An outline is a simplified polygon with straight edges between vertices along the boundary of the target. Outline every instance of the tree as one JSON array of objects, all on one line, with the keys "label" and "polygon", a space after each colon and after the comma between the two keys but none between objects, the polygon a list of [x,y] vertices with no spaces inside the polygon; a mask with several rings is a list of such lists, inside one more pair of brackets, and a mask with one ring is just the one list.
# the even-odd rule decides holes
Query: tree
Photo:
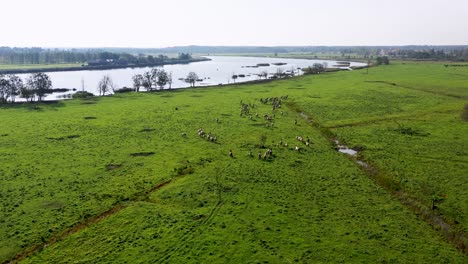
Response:
[{"label": "tree", "polygon": [[465,61],[468,61],[468,48],[464,48],[462,55],[462,59]]},{"label": "tree", "polygon": [[143,73],[142,85],[147,91],[151,91],[152,89],[152,75],[150,71]]},{"label": "tree", "polygon": [[308,68],[304,69],[304,73],[307,74],[317,74],[321,73],[325,71],[325,66],[323,64],[319,63],[314,63],[311,68],[310,65]]},{"label": "tree", "polygon": [[198,75],[194,72],[189,72],[188,76],[186,77],[186,81],[191,84],[191,87],[195,87],[195,82],[197,81],[198,77]]},{"label": "tree", "polygon": [[10,99],[13,103],[15,100],[16,96],[20,94],[20,91],[24,86],[23,82],[21,78],[15,75],[12,74],[7,76],[9,79],[9,86],[6,92],[6,100]]},{"label": "tree", "polygon": [[169,77],[167,73],[164,69],[158,71],[156,77],[157,75],[156,85],[160,87],[160,89],[163,89],[166,84],[168,83],[169,79]]},{"label": "tree", "polygon": [[29,78],[27,80],[27,84],[29,87],[38,98],[38,101],[42,101],[43,97],[47,94],[52,87],[52,83],[49,76],[47,74],[43,73],[34,73],[36,74],[31,74]]},{"label": "tree", "polygon": [[143,82],[144,80],[143,75],[139,74],[134,74],[136,75],[132,76],[133,83],[133,87],[134,87],[136,92],[139,92],[140,88],[141,87],[143,86]]},{"label": "tree", "polygon": [[382,56],[384,57],[377,57],[376,60],[376,64],[379,65],[383,64],[387,65],[389,64],[389,60],[387,56]]},{"label": "tree", "polygon": [[190,54],[188,53],[179,53],[178,59],[181,60],[190,60],[192,58]]},{"label": "tree", "polygon": [[238,75],[237,75],[233,73],[232,78],[234,83],[235,83],[237,78],[238,78]]},{"label": "tree", "polygon": [[389,64],[389,60],[387,56],[384,56],[383,59],[383,64],[388,65]]},{"label": "tree", "polygon": [[114,85],[112,80],[110,76],[108,75],[104,75],[98,84],[98,91],[100,96],[102,96],[106,94],[107,93],[109,93],[114,90]]},{"label": "tree", "polygon": [[281,68],[277,68],[275,75],[277,78],[283,78],[285,74],[284,73],[283,69]]},{"label": "tree", "polygon": [[321,73],[325,71],[325,68],[323,64],[319,63],[314,63],[313,65],[313,69],[314,68],[316,73]]},{"label": "tree", "polygon": [[6,95],[7,93],[6,91],[9,89],[10,83],[6,76],[0,74],[0,103],[6,103],[7,101]]},{"label": "tree", "polygon": [[25,86],[23,86],[20,90],[20,97],[26,99],[27,102],[33,101],[34,97],[34,91],[27,85]]},{"label": "tree", "polygon": [[159,70],[157,68],[153,68],[153,70],[152,68],[150,72],[151,74],[151,80],[152,86],[154,83],[154,87],[157,88],[158,86],[158,80]]}]

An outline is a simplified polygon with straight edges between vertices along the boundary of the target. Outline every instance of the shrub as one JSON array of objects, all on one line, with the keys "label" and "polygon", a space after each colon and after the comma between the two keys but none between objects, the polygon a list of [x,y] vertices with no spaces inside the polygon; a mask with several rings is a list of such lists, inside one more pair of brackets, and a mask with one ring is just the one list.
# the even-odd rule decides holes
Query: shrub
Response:
[{"label": "shrub", "polygon": [[118,93],[124,93],[133,92],[134,90],[134,89],[126,87],[124,87],[119,89],[118,89],[113,92]]},{"label": "shrub", "polygon": [[72,96],[73,99],[81,98],[85,98],[94,97],[94,94],[90,93],[86,91],[79,91],[75,93]]}]

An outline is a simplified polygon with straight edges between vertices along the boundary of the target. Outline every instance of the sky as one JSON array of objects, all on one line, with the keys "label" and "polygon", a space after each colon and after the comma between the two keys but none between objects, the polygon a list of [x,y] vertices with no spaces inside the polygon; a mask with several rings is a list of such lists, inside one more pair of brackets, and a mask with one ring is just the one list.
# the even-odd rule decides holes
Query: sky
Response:
[{"label": "sky", "polygon": [[357,45],[361,46],[384,45],[468,45],[468,19],[465,14],[468,9],[468,0],[320,0],[165,0],[3,0],[0,6],[0,46],[31,47],[124,47],[153,48],[188,45],[229,46],[344,46]]}]

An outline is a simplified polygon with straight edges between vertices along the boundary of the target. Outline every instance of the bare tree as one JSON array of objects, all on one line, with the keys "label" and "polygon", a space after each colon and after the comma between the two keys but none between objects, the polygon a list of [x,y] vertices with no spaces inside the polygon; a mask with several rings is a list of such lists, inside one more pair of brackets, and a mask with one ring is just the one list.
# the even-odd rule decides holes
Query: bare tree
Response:
[{"label": "bare tree", "polygon": [[100,96],[102,96],[106,94],[107,93],[109,93],[114,90],[114,85],[112,80],[110,76],[108,75],[104,75],[98,84],[98,91]]},{"label": "bare tree", "polygon": [[169,89],[173,88],[172,87],[173,80],[172,76],[172,72],[169,72],[168,77],[168,79]]},{"label": "bare tree", "polygon": [[278,77],[276,78],[280,78],[284,77],[284,72],[282,68],[277,68],[275,75],[276,76]]}]

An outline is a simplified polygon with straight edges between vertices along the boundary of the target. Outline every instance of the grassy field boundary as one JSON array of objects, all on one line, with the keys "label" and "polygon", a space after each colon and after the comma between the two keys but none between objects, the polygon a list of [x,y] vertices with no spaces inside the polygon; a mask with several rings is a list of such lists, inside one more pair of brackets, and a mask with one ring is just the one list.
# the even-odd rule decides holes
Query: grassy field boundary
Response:
[{"label": "grassy field boundary", "polygon": [[438,92],[422,89],[405,85],[401,85],[396,83],[385,81],[372,81],[370,80],[365,82],[374,83],[378,83],[393,86],[417,91],[422,92],[428,93],[441,96],[445,96],[453,98],[460,99],[468,100],[468,97],[458,95],[447,93]]},{"label": "grassy field boundary", "polygon": [[[435,208],[431,208],[427,206],[417,198],[406,192],[399,182],[398,182],[390,175],[382,171],[374,165],[373,166],[372,161],[366,160],[360,157],[352,157],[348,155],[348,157],[354,161],[374,182],[383,188],[388,192],[403,205],[408,208],[420,218],[432,226],[434,230],[435,230],[445,237],[447,241],[451,243],[459,250],[465,254],[468,254],[468,237],[462,229],[453,224],[455,222],[453,219],[449,219],[439,214]],[[331,145],[334,145],[337,139],[335,134],[327,128],[314,121],[313,117],[307,113],[305,113],[295,102],[288,102],[286,104],[288,108],[295,112],[300,116],[312,127],[319,130],[322,134],[325,137],[329,140]]]}]

